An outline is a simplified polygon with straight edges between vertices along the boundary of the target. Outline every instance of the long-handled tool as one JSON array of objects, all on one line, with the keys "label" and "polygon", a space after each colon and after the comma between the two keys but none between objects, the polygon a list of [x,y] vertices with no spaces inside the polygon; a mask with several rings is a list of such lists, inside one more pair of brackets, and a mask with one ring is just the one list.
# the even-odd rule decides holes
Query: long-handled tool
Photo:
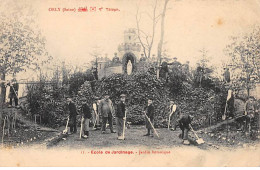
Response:
[{"label": "long-handled tool", "polygon": [[222,116],[222,120],[225,120],[227,116],[226,117],[227,107],[228,104],[227,103],[232,96],[232,90],[228,90],[228,93],[226,101],[224,115]]},{"label": "long-handled tool", "polygon": [[85,139],[87,139],[83,137],[82,139],[82,136],[83,132],[82,134],[83,130],[84,117],[82,115],[81,122],[80,132],[79,136],[80,134],[79,138],[74,139],[78,141],[83,141]]},{"label": "long-handled tool", "polygon": [[84,119],[82,115],[81,122],[80,135],[79,139],[83,138],[82,137],[83,125],[83,123]]},{"label": "long-handled tool", "polygon": [[123,139],[125,139],[125,129],[126,119],[126,115],[127,111],[126,109],[125,113],[123,125],[123,135],[122,133]]},{"label": "long-handled tool", "polygon": [[222,120],[226,120],[226,115],[227,105],[227,101],[226,101],[224,114],[222,116]]},{"label": "long-handled tool", "polygon": [[95,118],[93,128],[94,130],[97,122],[97,120],[98,115],[96,111],[96,110],[94,110]]},{"label": "long-handled tool", "polygon": [[159,139],[159,136],[157,132],[152,123],[146,114],[145,115],[146,117],[154,131],[154,132]]},{"label": "long-handled tool", "polygon": [[63,134],[67,134],[68,133],[68,129],[69,117],[68,117],[66,125],[65,130],[63,130]]},{"label": "long-handled tool", "polygon": [[2,140],[2,146],[4,146],[4,140],[5,130],[5,126],[6,116],[4,119],[3,129]]},{"label": "long-handled tool", "polygon": [[170,119],[171,121],[170,117],[171,119],[171,114],[169,115],[168,126],[168,130],[170,130]]},{"label": "long-handled tool", "polygon": [[196,142],[199,144],[202,144],[206,142],[201,138],[199,138],[197,134],[194,130],[190,124],[189,125],[192,131],[196,137],[197,138]]}]

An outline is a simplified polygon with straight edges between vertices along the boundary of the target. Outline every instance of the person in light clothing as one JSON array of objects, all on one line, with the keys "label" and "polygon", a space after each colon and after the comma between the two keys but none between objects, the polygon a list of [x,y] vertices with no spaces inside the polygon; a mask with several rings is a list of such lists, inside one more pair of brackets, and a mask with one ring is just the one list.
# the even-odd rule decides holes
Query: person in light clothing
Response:
[{"label": "person in light clothing", "polygon": [[106,94],[104,97],[105,98],[101,100],[99,105],[99,109],[102,117],[102,134],[104,134],[106,130],[106,124],[108,120],[109,124],[109,125],[111,133],[116,133],[113,129],[113,116],[115,111],[114,110],[113,104],[111,100],[109,99],[109,95]]},{"label": "person in light clothing", "polygon": [[175,131],[178,124],[178,118],[180,113],[179,108],[174,102],[175,101],[170,101],[170,116],[169,114],[170,120],[170,124],[172,128],[170,129],[173,131]]}]

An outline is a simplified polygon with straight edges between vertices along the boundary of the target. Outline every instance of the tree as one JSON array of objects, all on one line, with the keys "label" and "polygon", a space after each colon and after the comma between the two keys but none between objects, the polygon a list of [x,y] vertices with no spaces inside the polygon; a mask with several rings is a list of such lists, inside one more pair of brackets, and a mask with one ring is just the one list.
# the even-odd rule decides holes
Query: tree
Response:
[{"label": "tree", "polygon": [[145,31],[141,29],[140,24],[141,19],[142,17],[142,13],[139,12],[139,5],[137,5],[136,20],[137,32],[137,36],[140,44],[141,44],[144,55],[146,58],[150,58],[153,45],[154,41],[155,31],[156,25],[158,22],[161,16],[156,14],[157,8],[157,4],[158,6],[157,0],[155,0],[155,2],[153,6],[153,11],[152,16],[148,13],[146,13],[151,21],[152,19],[152,28],[151,35],[147,32],[149,31],[145,32]]},{"label": "tree", "polygon": [[232,43],[231,43],[227,46],[225,50],[228,56],[230,56],[232,60],[230,65],[232,69],[233,78],[232,83],[233,87],[246,88],[248,97],[250,94],[250,89],[252,89],[259,80],[260,78],[260,59],[259,61],[260,55],[260,27],[258,26],[254,27],[252,31],[248,33],[243,36],[231,37]]},{"label": "tree", "polygon": [[[32,69],[39,69],[40,65],[48,62],[51,58],[46,51],[45,46],[45,40],[42,36],[40,32],[37,32],[30,28],[30,26],[22,22],[17,19],[11,19],[7,17],[2,17],[0,27],[0,63],[1,81],[5,81],[7,75],[14,75],[19,72],[23,71],[29,68]],[[2,83],[1,90],[1,101],[5,102],[6,89],[4,83]]]},{"label": "tree", "polygon": [[158,45],[158,51],[157,58],[158,56],[157,64],[158,62],[157,68],[158,66],[157,73],[157,78],[159,78],[159,68],[161,61],[162,50],[164,41],[164,32],[165,16],[167,8],[167,3],[168,5],[169,0],[165,0],[164,2],[163,13],[162,11],[161,22],[161,34],[160,41]]}]

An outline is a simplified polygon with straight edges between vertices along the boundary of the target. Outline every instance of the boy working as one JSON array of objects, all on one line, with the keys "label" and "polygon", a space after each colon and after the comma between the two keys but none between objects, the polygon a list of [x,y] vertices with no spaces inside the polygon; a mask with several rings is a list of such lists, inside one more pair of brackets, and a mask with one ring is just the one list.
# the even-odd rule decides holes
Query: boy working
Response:
[{"label": "boy working", "polygon": [[170,124],[172,128],[170,129],[173,131],[175,131],[178,123],[177,118],[178,120],[179,115],[180,111],[179,113],[179,108],[177,108],[177,105],[173,102],[175,101],[170,101],[170,109],[169,120],[168,129],[170,126]]},{"label": "boy working", "polygon": [[67,100],[69,113],[70,127],[70,131],[71,133],[75,133],[77,132],[77,128],[76,121],[77,111],[75,103],[73,102],[71,98],[68,98]]},{"label": "boy working", "polygon": [[125,96],[126,98],[125,94],[121,94],[120,97],[120,101],[117,105],[116,118],[117,129],[118,135],[118,139],[120,140],[124,140],[124,136],[122,136],[123,132],[124,122],[126,120],[125,113],[126,112],[125,105]]},{"label": "boy working", "polygon": [[179,121],[179,125],[181,130],[182,130],[181,138],[183,139],[183,144],[185,145],[189,145],[190,143],[188,139],[188,132],[190,129],[191,119],[190,115],[182,113],[181,113]]},{"label": "boy working", "polygon": [[152,138],[153,136],[153,129],[151,123],[154,124],[154,107],[152,103],[153,103],[152,99],[148,99],[148,107],[147,107],[145,112],[144,110],[144,114],[148,115],[146,116],[148,117],[145,117],[146,122],[147,134],[143,135],[146,136],[150,136],[150,134]]},{"label": "boy working", "polygon": [[82,106],[81,111],[82,109],[82,115],[84,119],[83,118],[84,124],[84,129],[83,127],[84,133],[82,136],[84,138],[90,137],[89,136],[89,123],[92,116],[90,108],[87,104],[86,102],[86,98],[83,98],[82,101]]}]

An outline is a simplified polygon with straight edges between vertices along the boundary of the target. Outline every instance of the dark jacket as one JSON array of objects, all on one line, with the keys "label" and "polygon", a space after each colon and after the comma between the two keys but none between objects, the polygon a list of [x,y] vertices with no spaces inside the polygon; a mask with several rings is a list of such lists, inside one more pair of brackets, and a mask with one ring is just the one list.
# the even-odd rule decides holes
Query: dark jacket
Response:
[{"label": "dark jacket", "polygon": [[90,107],[86,104],[83,104],[81,110],[83,114],[84,119],[90,119],[92,116]]},{"label": "dark jacket", "polygon": [[149,117],[151,121],[154,120],[154,107],[152,103],[151,105],[150,105],[145,109],[147,110],[146,114],[148,117],[148,119]]},{"label": "dark jacket", "polygon": [[117,105],[116,117],[121,118],[125,117],[125,105],[121,100]]},{"label": "dark jacket", "polygon": [[224,79],[226,82],[230,82],[230,73],[227,69],[224,73]]},{"label": "dark jacket", "polygon": [[19,84],[17,83],[12,84],[12,86],[10,83],[6,84],[10,86],[9,97],[9,98],[18,97],[15,95],[18,95]]},{"label": "dark jacket", "polygon": [[73,103],[71,102],[68,104],[69,114],[70,119],[75,118],[76,118],[77,114],[77,112],[76,105]]},{"label": "dark jacket", "polygon": [[191,117],[189,115],[185,114],[181,115],[180,114],[179,125],[181,130],[188,129],[190,129],[189,124],[191,124]]}]

